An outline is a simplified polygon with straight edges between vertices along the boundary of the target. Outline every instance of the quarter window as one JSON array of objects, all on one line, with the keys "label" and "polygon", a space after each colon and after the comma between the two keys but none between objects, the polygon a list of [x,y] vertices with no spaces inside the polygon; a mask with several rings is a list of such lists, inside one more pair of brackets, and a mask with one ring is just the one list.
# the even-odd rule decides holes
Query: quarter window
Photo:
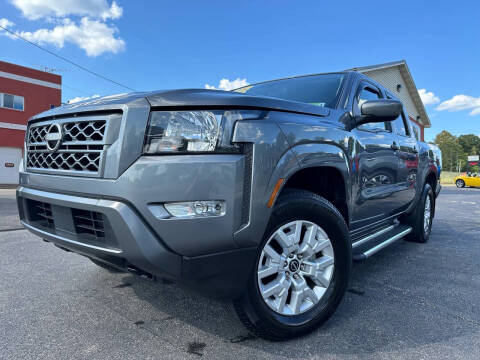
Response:
[{"label": "quarter window", "polygon": [[408,129],[403,112],[402,112],[400,116],[392,122],[392,127],[394,132],[399,135],[402,136],[409,136],[409,132]]},{"label": "quarter window", "polygon": [[1,94],[0,92],[0,107],[18,110],[23,111],[24,109],[24,97],[15,95],[7,94]]},{"label": "quarter window", "polygon": [[[403,110],[398,118],[391,122],[392,129],[394,133],[398,135],[407,137],[411,135],[410,134],[409,129]],[[393,98],[387,95],[388,100]]]},{"label": "quarter window", "polygon": [[411,126],[413,130],[415,136],[417,140],[420,140],[420,132],[421,134],[420,128],[417,124],[411,121]]}]

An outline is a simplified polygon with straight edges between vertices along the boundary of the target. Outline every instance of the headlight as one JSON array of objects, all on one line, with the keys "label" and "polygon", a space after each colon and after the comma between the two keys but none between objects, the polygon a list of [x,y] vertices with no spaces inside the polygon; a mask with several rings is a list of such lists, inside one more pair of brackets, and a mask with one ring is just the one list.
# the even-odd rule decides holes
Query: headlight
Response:
[{"label": "headlight", "polygon": [[144,153],[148,154],[167,153],[188,153],[211,152],[215,151],[226,152],[238,151],[238,147],[230,142],[235,122],[241,120],[248,120],[259,119],[265,116],[265,111],[255,110],[208,110],[204,111],[151,111],[149,122],[145,138]]}]

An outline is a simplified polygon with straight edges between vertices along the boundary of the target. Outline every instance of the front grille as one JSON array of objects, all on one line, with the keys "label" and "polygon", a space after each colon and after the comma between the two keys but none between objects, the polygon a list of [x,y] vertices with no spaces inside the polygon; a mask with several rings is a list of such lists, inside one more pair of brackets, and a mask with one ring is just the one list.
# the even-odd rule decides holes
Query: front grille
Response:
[{"label": "front grille", "polygon": [[30,221],[31,221],[42,227],[53,229],[55,225],[51,208],[50,204],[33,200],[29,200],[29,207],[28,205],[29,213]]},{"label": "front grille", "polygon": [[102,214],[97,212],[85,210],[77,209],[72,209],[72,215],[76,232],[78,235],[89,236],[93,237],[98,240],[105,237],[105,230],[103,216]]},{"label": "front grille", "polygon": [[[105,143],[107,122],[106,120],[89,118],[79,119],[64,119],[56,121],[44,122],[38,124],[34,124],[29,127],[27,138],[27,143],[26,166],[28,169],[55,172],[67,171],[79,174],[88,175],[98,175],[101,169]],[[54,151],[50,151],[47,146],[47,135],[50,131],[58,135],[58,131],[55,127],[52,131],[52,124],[59,124],[62,130],[60,144]],[[55,147],[51,145],[57,143],[50,141],[50,148]]]},{"label": "front grille", "polygon": [[[103,140],[105,131],[106,121],[104,120],[97,121],[90,121],[68,122],[63,123],[63,141],[66,142],[72,141],[76,142],[91,141],[99,141]],[[29,143],[43,143],[48,130],[51,124],[44,124],[46,125],[33,126],[30,128],[28,140]]]},{"label": "front grille", "polygon": [[98,172],[100,164],[101,152],[75,153],[64,152],[58,153],[30,152],[27,158],[27,167],[41,169],[45,169],[83,171]]}]

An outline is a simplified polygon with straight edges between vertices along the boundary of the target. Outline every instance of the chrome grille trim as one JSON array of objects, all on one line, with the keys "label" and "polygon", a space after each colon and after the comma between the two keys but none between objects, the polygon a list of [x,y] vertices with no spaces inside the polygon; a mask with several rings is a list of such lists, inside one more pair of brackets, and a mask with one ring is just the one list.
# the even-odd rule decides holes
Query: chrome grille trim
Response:
[{"label": "chrome grille trim", "polygon": [[[102,174],[104,157],[107,143],[108,122],[109,116],[97,116],[73,117],[56,120],[52,120],[29,124],[26,139],[26,152],[25,161],[26,169],[30,171],[81,176],[100,177]],[[59,124],[62,129],[62,142],[57,151],[52,152],[48,150],[45,138],[49,128],[53,124]]]}]

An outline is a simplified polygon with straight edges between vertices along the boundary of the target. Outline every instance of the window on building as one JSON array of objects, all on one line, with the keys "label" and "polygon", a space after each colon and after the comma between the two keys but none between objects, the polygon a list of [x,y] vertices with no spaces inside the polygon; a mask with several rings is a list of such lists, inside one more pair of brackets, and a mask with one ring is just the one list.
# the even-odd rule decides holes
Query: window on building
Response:
[{"label": "window on building", "polygon": [[12,95],[7,94],[3,94],[3,107],[8,108],[12,108],[13,110],[14,102],[14,96]]},{"label": "window on building", "polygon": [[0,105],[1,107],[23,111],[24,109],[24,97],[10,94],[1,94],[0,92]]},{"label": "window on building", "polygon": [[14,96],[14,101],[13,108],[17,110],[24,110],[24,98],[20,96]]}]

